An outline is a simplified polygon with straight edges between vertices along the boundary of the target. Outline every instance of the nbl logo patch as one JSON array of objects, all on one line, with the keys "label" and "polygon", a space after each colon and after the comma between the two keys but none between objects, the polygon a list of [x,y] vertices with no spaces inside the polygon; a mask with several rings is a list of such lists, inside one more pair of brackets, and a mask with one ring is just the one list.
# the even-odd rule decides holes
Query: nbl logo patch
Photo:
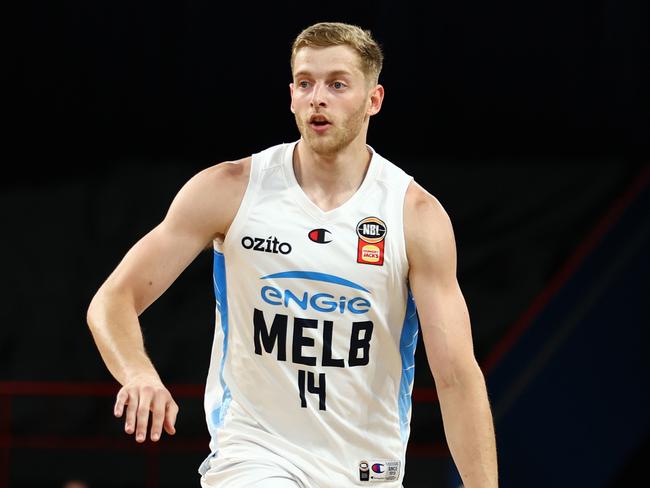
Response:
[{"label": "nbl logo patch", "polygon": [[362,264],[383,265],[384,259],[384,246],[387,229],[386,225],[383,221],[376,217],[368,217],[363,219],[358,223],[356,228],[358,239],[357,262]]}]

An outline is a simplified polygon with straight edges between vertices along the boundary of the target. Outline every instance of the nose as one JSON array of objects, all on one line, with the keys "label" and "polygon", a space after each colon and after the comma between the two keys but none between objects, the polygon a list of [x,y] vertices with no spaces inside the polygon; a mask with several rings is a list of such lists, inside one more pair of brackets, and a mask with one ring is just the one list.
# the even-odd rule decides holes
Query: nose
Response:
[{"label": "nose", "polygon": [[311,101],[310,103],[312,107],[318,106],[322,107],[326,107],[325,92],[325,87],[320,83],[315,83],[312,93]]}]

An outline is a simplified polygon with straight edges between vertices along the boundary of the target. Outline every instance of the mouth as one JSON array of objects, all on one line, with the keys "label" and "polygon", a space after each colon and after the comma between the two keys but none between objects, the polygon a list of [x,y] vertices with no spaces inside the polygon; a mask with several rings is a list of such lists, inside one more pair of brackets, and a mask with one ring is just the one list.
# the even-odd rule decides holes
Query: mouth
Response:
[{"label": "mouth", "polygon": [[309,120],[309,124],[311,128],[317,132],[324,132],[328,127],[332,125],[330,121],[326,117],[322,115],[312,115]]}]

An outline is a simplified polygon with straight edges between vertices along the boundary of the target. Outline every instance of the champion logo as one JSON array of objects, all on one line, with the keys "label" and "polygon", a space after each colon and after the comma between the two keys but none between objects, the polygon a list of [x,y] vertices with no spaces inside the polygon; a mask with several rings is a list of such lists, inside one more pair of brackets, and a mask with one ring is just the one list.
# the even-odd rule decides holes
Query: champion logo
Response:
[{"label": "champion logo", "polygon": [[328,230],[321,228],[311,230],[308,234],[309,239],[314,242],[322,244],[328,243],[332,241],[332,234]]}]

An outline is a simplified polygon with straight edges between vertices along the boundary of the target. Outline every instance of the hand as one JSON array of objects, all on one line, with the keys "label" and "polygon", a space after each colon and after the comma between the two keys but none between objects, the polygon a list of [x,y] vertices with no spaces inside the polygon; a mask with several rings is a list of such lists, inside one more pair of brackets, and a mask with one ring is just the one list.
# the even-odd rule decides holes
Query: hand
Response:
[{"label": "hand", "polygon": [[135,433],[135,440],[140,443],[144,442],[146,437],[150,411],[151,413],[151,440],[155,442],[160,439],[163,426],[167,434],[175,435],[175,423],[179,408],[169,392],[159,380],[145,379],[136,379],[125,384],[118,392],[114,409],[115,417],[122,417],[126,405],[125,431],[128,435]]}]

